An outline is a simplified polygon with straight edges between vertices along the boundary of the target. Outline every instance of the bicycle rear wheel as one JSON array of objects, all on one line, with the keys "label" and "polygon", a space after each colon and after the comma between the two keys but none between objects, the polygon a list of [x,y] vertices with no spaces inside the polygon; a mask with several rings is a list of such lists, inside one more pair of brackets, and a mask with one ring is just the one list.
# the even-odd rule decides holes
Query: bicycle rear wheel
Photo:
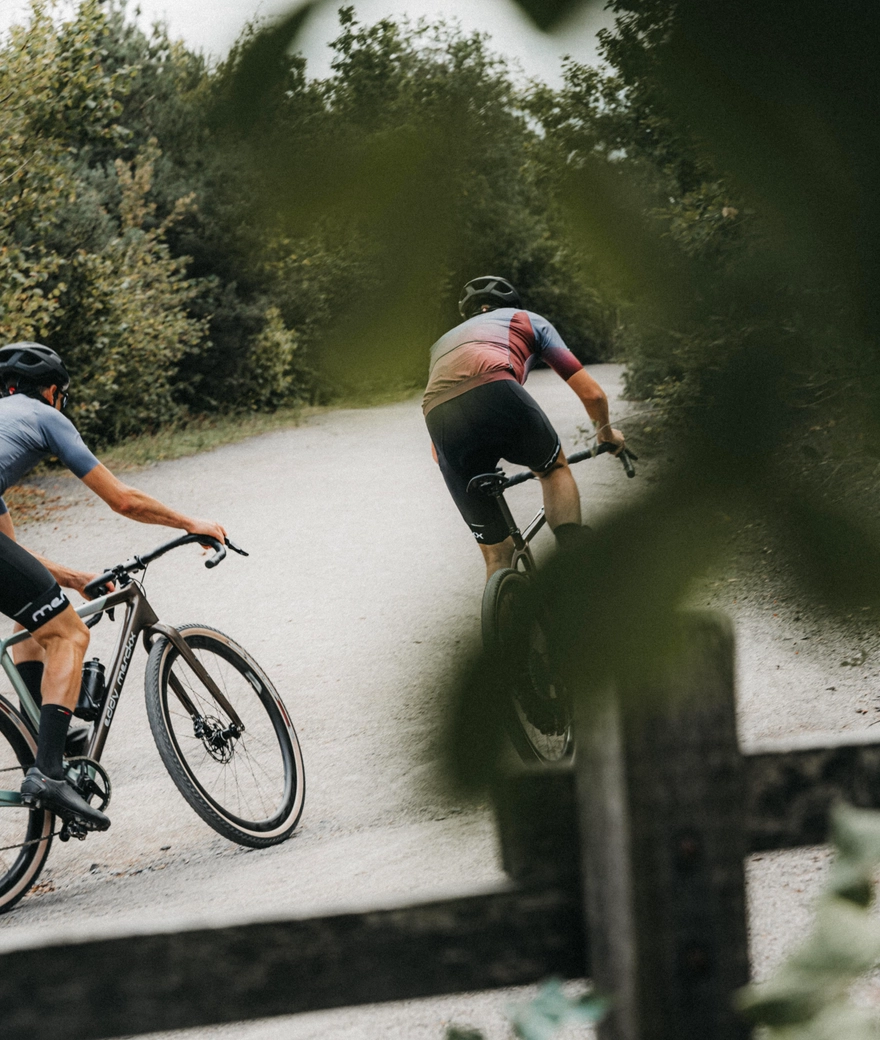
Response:
[{"label": "bicycle rear wheel", "polygon": [[203,625],[183,625],[178,630],[244,725],[239,728],[166,636],[155,640],[148,659],[145,681],[146,703],[151,729],[162,760],[184,798],[203,820],[225,837],[240,844],[258,848],[277,844],[289,838],[302,813],[306,781],[299,742],[284,704],[268,677],[244,650],[223,633]]},{"label": "bicycle rear wheel", "polygon": [[[0,802],[0,914],[8,911],[29,891],[38,879],[50,851],[54,818],[52,813],[42,810],[32,810],[20,805],[5,805]],[[0,790],[17,791],[27,770],[33,763],[36,750],[35,738],[24,722],[11,707],[4,700],[0,705]]]},{"label": "bicycle rear wheel", "polygon": [[523,761],[560,762],[571,756],[574,748],[571,701],[567,693],[555,676],[548,635],[540,606],[535,600],[531,580],[524,574],[512,569],[502,569],[493,574],[484,589],[481,618],[484,647],[497,655],[499,673],[505,688],[505,723],[511,742]]}]

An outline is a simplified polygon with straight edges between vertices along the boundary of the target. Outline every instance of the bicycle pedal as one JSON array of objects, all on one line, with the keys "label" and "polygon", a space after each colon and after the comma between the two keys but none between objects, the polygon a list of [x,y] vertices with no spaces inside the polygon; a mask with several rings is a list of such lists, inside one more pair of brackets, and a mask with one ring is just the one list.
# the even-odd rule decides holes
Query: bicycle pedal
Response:
[{"label": "bicycle pedal", "polygon": [[71,837],[84,841],[90,829],[78,820],[70,819],[65,821],[59,833],[59,839],[63,842],[69,841]]}]

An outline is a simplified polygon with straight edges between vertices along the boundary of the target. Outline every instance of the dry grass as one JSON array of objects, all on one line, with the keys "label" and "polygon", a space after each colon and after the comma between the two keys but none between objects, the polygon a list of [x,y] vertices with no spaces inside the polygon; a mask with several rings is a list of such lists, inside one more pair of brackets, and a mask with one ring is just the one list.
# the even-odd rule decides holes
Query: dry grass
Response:
[{"label": "dry grass", "polygon": [[64,503],[60,495],[54,494],[34,485],[27,484],[10,487],[3,496],[16,525],[46,521],[50,519],[56,514],[68,508],[68,504]]}]

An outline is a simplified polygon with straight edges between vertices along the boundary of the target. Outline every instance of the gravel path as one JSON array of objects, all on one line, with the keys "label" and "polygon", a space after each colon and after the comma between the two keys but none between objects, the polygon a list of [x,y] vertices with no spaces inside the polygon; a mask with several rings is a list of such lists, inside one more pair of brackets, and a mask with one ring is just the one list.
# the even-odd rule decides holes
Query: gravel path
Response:
[{"label": "gravel path", "polygon": [[[461,892],[501,880],[491,816],[486,808],[451,804],[433,782],[443,721],[437,706],[448,668],[477,635],[483,561],[449,500],[431,456],[417,400],[375,409],[326,412],[303,426],[139,472],[131,482],[181,508],[221,520],[251,555],[206,572],[194,547],[154,564],[146,582],[151,601],[164,621],[206,621],[239,640],[276,679],[303,743],[307,777],[306,813],[293,840],[258,853],[237,847],[211,831],[186,807],[164,771],[150,736],[140,689],[144,651],[139,651],[103,761],[113,778],[112,829],[83,843],[56,844],[39,887],[2,921],[1,950],[65,939],[373,907]],[[879,718],[872,703],[874,634],[855,617],[840,629],[822,630],[799,609],[797,597],[771,564],[699,583],[694,600],[732,611],[738,625],[741,731],[744,746],[820,731],[862,730]],[[444,1023],[454,1021],[482,1028],[491,1040],[507,1037],[503,1008],[529,990],[461,996],[179,1033],[173,1037],[309,1040],[442,1040]],[[749,866],[755,972],[765,973],[802,934],[828,859],[823,849],[754,857]],[[20,530],[21,542],[73,565],[97,569],[161,542],[165,532],[127,523],[82,494],[77,481],[60,477],[47,482],[65,506],[49,520]],[[576,467],[588,521],[650,483],[649,464],[637,481],[626,481],[617,463],[605,458]],[[537,372],[528,382],[571,449],[585,417],[575,396],[550,372]],[[631,408],[618,402],[620,367],[599,365],[592,371],[610,393],[616,420]],[[511,496],[517,515],[525,515],[539,501],[539,488],[527,485]],[[93,644],[100,657],[109,644],[110,624],[97,628]]]}]

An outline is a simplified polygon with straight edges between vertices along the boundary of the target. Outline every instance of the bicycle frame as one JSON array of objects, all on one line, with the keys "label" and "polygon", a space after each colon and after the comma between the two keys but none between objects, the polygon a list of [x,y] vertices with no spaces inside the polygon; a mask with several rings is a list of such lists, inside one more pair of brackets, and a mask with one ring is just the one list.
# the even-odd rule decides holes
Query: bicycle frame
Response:
[{"label": "bicycle frame", "polygon": [[[156,636],[161,635],[168,638],[228,715],[232,722],[244,731],[244,724],[175,627],[160,622],[148,601],[141,585],[134,580],[120,588],[86,603],[76,609],[77,614],[84,618],[124,605],[125,612],[114,649],[106,686],[107,692],[101,714],[97,721],[85,756],[99,762],[104,748],[128,672],[132,656],[139,636],[143,635],[144,646],[148,653]],[[0,696],[0,710],[23,719],[34,737],[39,727],[39,709],[22,680],[9,651],[11,647],[31,637],[29,632],[21,631],[0,642],[0,661],[22,705],[22,714]],[[170,686],[188,712],[195,716],[196,710],[180,683],[173,679]],[[0,791],[0,806],[20,806],[22,802],[18,791]]]},{"label": "bicycle frame", "polygon": [[[514,544],[511,568],[529,573],[535,569],[535,562],[529,544],[546,522],[545,510],[543,505],[524,530],[520,530],[504,497],[504,490],[537,477],[534,471],[525,471],[508,478],[498,468],[492,473],[483,474],[473,477],[468,485],[468,492],[474,487],[482,493],[490,495],[496,499]],[[567,460],[570,465],[613,450],[612,444],[603,443],[589,449],[573,453]],[[631,463],[638,457],[624,448],[619,457],[629,478],[635,476],[635,470]]]},{"label": "bicycle frame", "polygon": [[535,561],[529,544],[534,537],[546,522],[545,511],[543,505],[526,527],[524,531],[520,530],[504,497],[503,493],[499,493],[496,500],[507,524],[509,533],[514,543],[514,550],[510,567],[529,573],[535,569]]}]

